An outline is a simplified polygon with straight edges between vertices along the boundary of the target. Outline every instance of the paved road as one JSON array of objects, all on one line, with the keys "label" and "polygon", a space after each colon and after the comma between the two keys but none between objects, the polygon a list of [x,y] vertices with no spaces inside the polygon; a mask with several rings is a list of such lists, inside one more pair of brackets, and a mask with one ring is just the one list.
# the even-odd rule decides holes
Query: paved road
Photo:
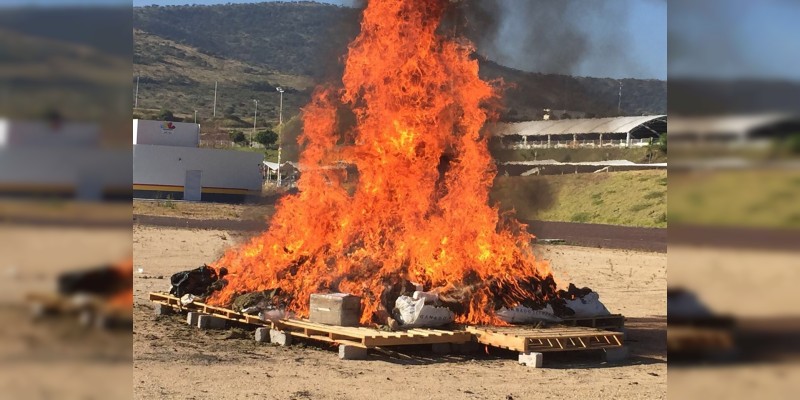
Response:
[{"label": "paved road", "polygon": [[[666,229],[625,227],[621,226],[559,222],[531,221],[525,221],[529,226],[529,230],[541,239],[562,239],[568,244],[592,247],[614,248],[662,252],[666,252],[667,246],[667,238]],[[134,215],[134,223],[145,225],[202,229],[236,230],[245,231],[257,231],[267,229],[267,221],[247,220],[198,220],[170,217]]]}]

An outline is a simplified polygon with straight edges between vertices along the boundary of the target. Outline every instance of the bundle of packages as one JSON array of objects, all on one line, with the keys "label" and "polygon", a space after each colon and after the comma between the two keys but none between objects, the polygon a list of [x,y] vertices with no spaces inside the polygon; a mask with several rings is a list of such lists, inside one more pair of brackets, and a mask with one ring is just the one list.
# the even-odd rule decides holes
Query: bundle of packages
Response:
[{"label": "bundle of packages", "polygon": [[[555,283],[545,280],[540,282],[530,282],[537,293],[541,293],[544,299],[526,299],[516,306],[504,306],[496,311],[496,315],[505,322],[515,324],[550,323],[556,323],[561,322],[563,318],[583,318],[610,315],[609,311],[599,300],[599,294],[586,287],[578,288],[573,284],[569,284],[567,290],[552,290]],[[549,287],[550,290],[542,290]]]},{"label": "bundle of packages", "polygon": [[513,324],[532,324],[541,322],[544,323],[554,323],[561,322],[561,318],[556,316],[552,306],[549,304],[545,304],[542,308],[535,309],[522,305],[510,308],[503,307],[495,313],[502,321]]}]

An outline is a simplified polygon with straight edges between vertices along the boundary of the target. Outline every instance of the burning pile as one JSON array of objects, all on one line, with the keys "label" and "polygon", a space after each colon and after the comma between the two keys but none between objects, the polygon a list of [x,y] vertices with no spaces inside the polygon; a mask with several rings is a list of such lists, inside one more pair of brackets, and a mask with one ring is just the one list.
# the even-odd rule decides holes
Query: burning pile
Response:
[{"label": "burning pile", "polygon": [[[488,205],[488,193],[496,171],[481,130],[499,93],[478,77],[478,62],[471,58],[474,46],[465,40],[450,40],[437,31],[450,0],[371,0],[363,13],[360,35],[350,44],[341,87],[319,87],[303,113],[304,131],[299,141],[303,149],[299,163],[306,168],[298,183],[299,193],[282,199],[272,219],[270,229],[239,248],[231,249],[211,267],[228,271],[226,286],[212,295],[208,302],[228,307],[240,294],[280,289],[280,303],[296,315],[307,316],[311,293],[344,292],[362,297],[361,323],[382,322],[402,294],[411,282],[421,285],[420,292],[432,292],[454,312],[456,321],[464,323],[504,323],[497,312],[523,305],[542,307],[549,303],[557,314],[566,292],[558,292],[548,263],[534,258],[530,243],[533,238],[521,224]],[[329,168],[342,163],[352,168]]]}]

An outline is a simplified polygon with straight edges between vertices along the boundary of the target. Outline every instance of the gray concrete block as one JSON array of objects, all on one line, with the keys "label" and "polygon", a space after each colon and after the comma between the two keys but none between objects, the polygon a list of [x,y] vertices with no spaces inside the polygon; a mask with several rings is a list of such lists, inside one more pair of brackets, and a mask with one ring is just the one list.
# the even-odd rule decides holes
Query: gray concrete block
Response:
[{"label": "gray concrete block", "polygon": [[269,342],[270,340],[270,329],[265,327],[261,327],[256,329],[255,334],[255,340],[258,342]]},{"label": "gray concrete block", "polygon": [[349,345],[339,345],[339,358],[345,360],[361,360],[367,358],[367,349],[365,348]]},{"label": "gray concrete block", "polygon": [[270,329],[269,333],[270,337],[270,342],[282,346],[289,346],[292,341],[292,336],[287,333],[274,329]]},{"label": "gray concrete block", "polygon": [[172,307],[162,304],[158,304],[158,303],[154,305],[154,314],[158,316],[161,316],[170,315],[174,314],[174,310]]},{"label": "gray concrete block", "polygon": [[618,347],[608,348],[604,349],[605,353],[605,360],[608,362],[620,362],[628,359],[630,355],[630,351],[627,346]]},{"label": "gray concrete block", "polygon": [[529,367],[536,368],[541,368],[543,364],[543,353],[530,352],[532,353],[520,353],[519,355],[518,362]]},{"label": "gray concrete block", "polygon": [[187,315],[187,324],[191,325],[192,326],[197,326],[198,324],[198,320],[199,316],[204,314],[197,312],[188,312]]},{"label": "gray concrete block", "polygon": [[449,354],[452,350],[450,343],[435,343],[431,345],[431,346],[433,353],[440,354]]},{"label": "gray concrete block", "polygon": [[201,329],[226,329],[226,321],[225,319],[210,315],[199,315],[197,322],[197,327]]},{"label": "gray concrete block", "polygon": [[95,313],[92,311],[87,309],[80,311],[79,316],[79,322],[81,326],[86,327],[90,327],[94,325],[95,321]]}]

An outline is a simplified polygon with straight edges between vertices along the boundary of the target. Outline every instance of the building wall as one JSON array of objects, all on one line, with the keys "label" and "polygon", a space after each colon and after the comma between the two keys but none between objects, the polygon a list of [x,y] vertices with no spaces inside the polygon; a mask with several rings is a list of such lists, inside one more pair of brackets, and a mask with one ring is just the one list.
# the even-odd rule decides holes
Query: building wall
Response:
[{"label": "building wall", "polygon": [[131,153],[128,149],[113,150],[109,149],[77,148],[66,150],[62,148],[30,148],[0,149],[0,195],[17,195],[21,196],[40,195],[51,195],[90,200],[127,195],[130,199]]},{"label": "building wall", "polygon": [[261,193],[262,179],[259,168],[263,159],[263,154],[241,151],[153,145],[135,145],[133,151],[133,180],[135,197],[162,197],[159,192],[175,194],[171,198],[181,199],[187,170],[201,170],[202,200],[212,200],[213,195],[227,194],[232,195],[251,195]]},{"label": "building wall", "polygon": [[99,140],[99,126],[92,123],[78,123],[74,122],[62,123],[53,123],[46,121],[15,121],[7,119],[0,119],[0,148],[40,147],[59,148],[69,148],[98,146]]},{"label": "building wall", "polygon": [[199,125],[192,123],[157,121],[133,119],[133,144],[147,145],[177,146],[182,147],[199,147]]}]

